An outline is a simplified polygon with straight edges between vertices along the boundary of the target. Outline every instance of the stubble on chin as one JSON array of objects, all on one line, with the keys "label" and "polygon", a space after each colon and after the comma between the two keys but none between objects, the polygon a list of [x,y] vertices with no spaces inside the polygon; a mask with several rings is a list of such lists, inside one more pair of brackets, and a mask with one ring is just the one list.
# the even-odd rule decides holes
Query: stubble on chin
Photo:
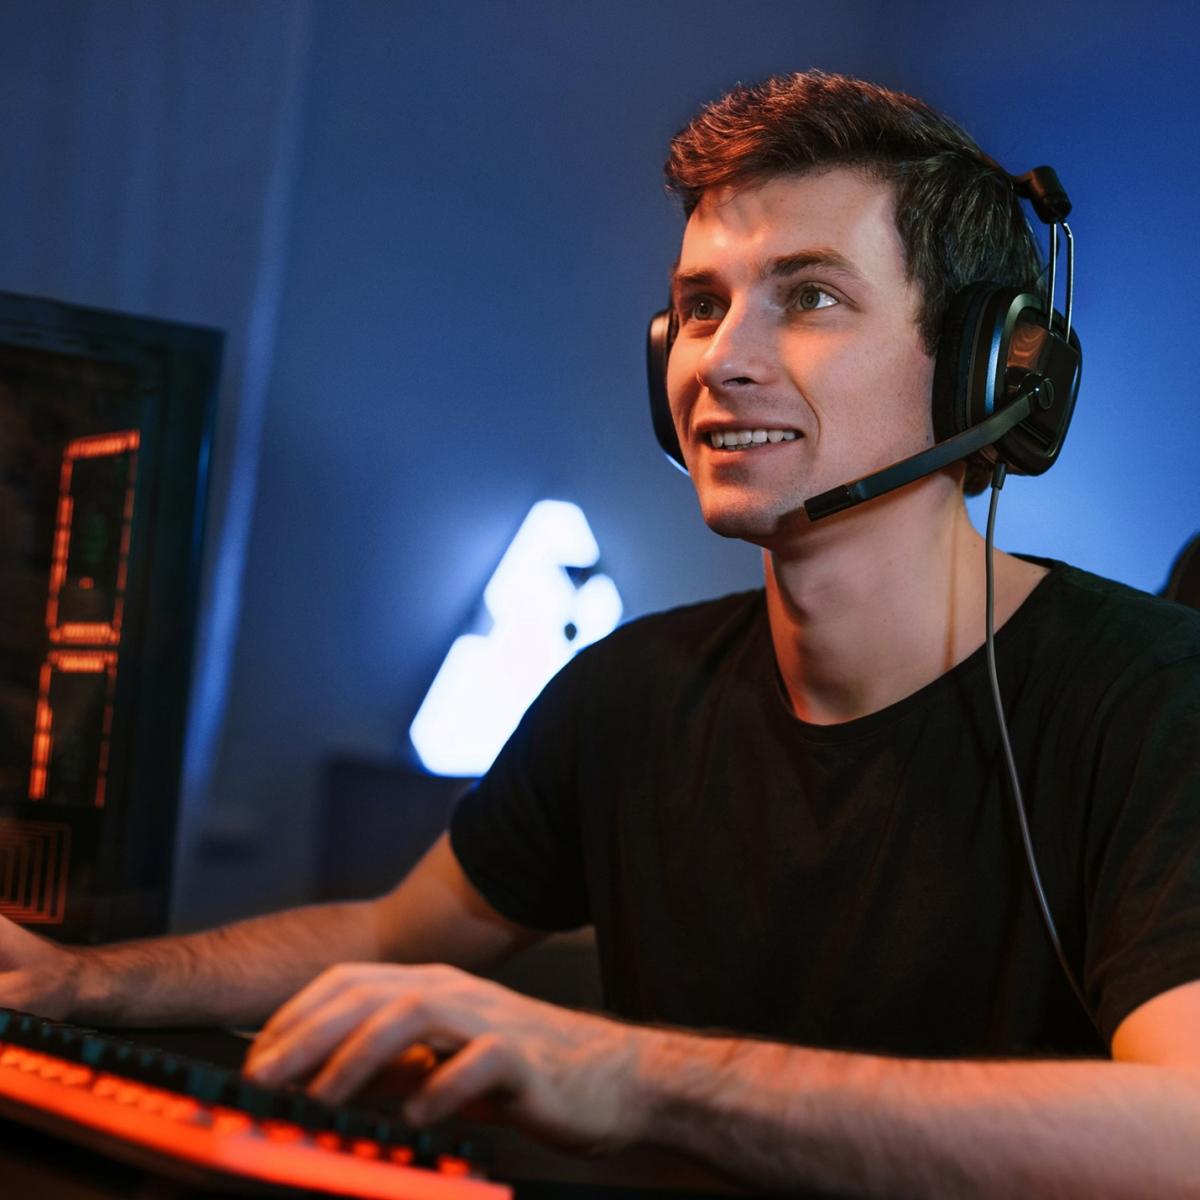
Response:
[{"label": "stubble on chin", "polygon": [[790,540],[810,525],[801,500],[787,503],[779,501],[773,504],[722,504],[711,501],[707,503],[701,497],[700,504],[702,517],[711,531],[724,538],[742,540],[765,549],[771,549],[782,541]]}]

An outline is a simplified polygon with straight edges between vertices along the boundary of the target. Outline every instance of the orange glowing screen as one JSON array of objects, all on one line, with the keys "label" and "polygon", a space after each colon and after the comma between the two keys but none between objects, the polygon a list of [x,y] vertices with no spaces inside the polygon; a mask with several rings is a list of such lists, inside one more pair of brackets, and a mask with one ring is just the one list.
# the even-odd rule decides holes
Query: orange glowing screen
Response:
[{"label": "orange glowing screen", "polygon": [[63,452],[45,622],[49,644],[51,648],[41,666],[28,795],[33,800],[54,799],[58,782],[66,795],[88,794],[96,808],[104,804],[119,648],[124,613],[140,433],[136,429],[74,439]]}]

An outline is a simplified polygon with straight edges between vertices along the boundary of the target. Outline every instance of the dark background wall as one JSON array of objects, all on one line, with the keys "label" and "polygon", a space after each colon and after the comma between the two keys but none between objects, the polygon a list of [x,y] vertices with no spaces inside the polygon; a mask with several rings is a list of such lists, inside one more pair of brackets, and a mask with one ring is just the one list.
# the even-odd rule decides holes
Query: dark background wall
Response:
[{"label": "dark background wall", "polygon": [[0,87],[7,117],[0,135],[0,287],[219,325],[230,331],[197,688],[186,785],[177,922],[189,925],[305,898],[311,884],[320,766],[330,754],[407,755],[406,729],[432,676],[529,505],[548,495],[582,504],[631,615],[755,583],[755,553],[712,537],[697,519],[686,480],[663,465],[646,422],[642,357],[645,317],[661,304],[681,225],[659,182],[666,141],[698,105],[735,81],[815,65],[911,89],[956,116],[1011,169],[1052,161],[1075,197],[1080,258],[1077,315],[1088,354],[1079,413],[1062,461],[1047,478],[1006,487],[999,540],[1007,547],[1051,554],[1153,590],[1200,517],[1194,459],[1200,427],[1184,356],[1200,307],[1195,296],[1196,68],[1191,6],[1011,2],[1003,8],[924,2],[719,2],[704,0],[433,3],[369,0],[0,3]]}]

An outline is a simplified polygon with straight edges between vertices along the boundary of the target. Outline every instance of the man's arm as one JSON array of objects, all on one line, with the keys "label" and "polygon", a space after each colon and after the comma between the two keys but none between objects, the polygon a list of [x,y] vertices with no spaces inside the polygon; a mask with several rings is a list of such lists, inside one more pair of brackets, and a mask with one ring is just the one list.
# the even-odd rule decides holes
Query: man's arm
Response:
[{"label": "man's arm", "polygon": [[1156,1046],[1152,1061],[996,1062],[904,1060],[638,1027],[546,1005],[444,967],[343,966],[320,977],[269,1021],[248,1059],[248,1072],[267,1084],[317,1073],[308,1087],[333,1103],[346,1098],[412,1045],[427,1045],[443,1058],[406,1103],[407,1118],[419,1124],[436,1121],[479,1099],[550,1141],[594,1153],[644,1142],[688,1152],[754,1187],[783,1190],[807,1187],[860,1196],[1099,1197],[1196,1196],[1200,1187],[1200,983],[1172,990],[1138,1009],[1122,1025],[1114,1044],[1125,1053]]},{"label": "man's arm", "polygon": [[304,907],[250,919],[207,932],[88,948],[61,947],[0,918],[0,1004],[58,1018],[116,1025],[215,1023],[253,1024],[260,1021],[315,976],[339,961],[448,962],[474,971],[490,968],[540,935],[509,922],[491,909],[466,879],[444,834],[396,889],[379,899]]},{"label": "man's arm", "polygon": [[[997,1062],[905,1060],[664,1033],[655,1039],[639,1073],[647,1140],[680,1149],[729,1168],[742,1180],[770,1188],[803,1186],[862,1196],[1099,1197],[1197,1196],[1200,1192],[1200,1076],[1196,1063],[1073,1061]],[[1193,994],[1195,1024],[1200,1028],[1200,1003]]]}]

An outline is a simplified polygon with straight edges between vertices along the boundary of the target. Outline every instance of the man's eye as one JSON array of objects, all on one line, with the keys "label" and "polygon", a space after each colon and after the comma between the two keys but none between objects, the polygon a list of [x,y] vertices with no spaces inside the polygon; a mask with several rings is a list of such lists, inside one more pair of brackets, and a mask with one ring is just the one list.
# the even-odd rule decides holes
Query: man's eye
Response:
[{"label": "man's eye", "polygon": [[684,321],[691,321],[708,322],[720,319],[723,311],[721,307],[712,297],[704,296],[699,296],[685,301],[682,306],[682,316]]},{"label": "man's eye", "polygon": [[839,303],[836,297],[818,285],[812,283],[801,285],[793,294],[791,304],[794,309],[805,311],[809,311],[833,306]]}]

